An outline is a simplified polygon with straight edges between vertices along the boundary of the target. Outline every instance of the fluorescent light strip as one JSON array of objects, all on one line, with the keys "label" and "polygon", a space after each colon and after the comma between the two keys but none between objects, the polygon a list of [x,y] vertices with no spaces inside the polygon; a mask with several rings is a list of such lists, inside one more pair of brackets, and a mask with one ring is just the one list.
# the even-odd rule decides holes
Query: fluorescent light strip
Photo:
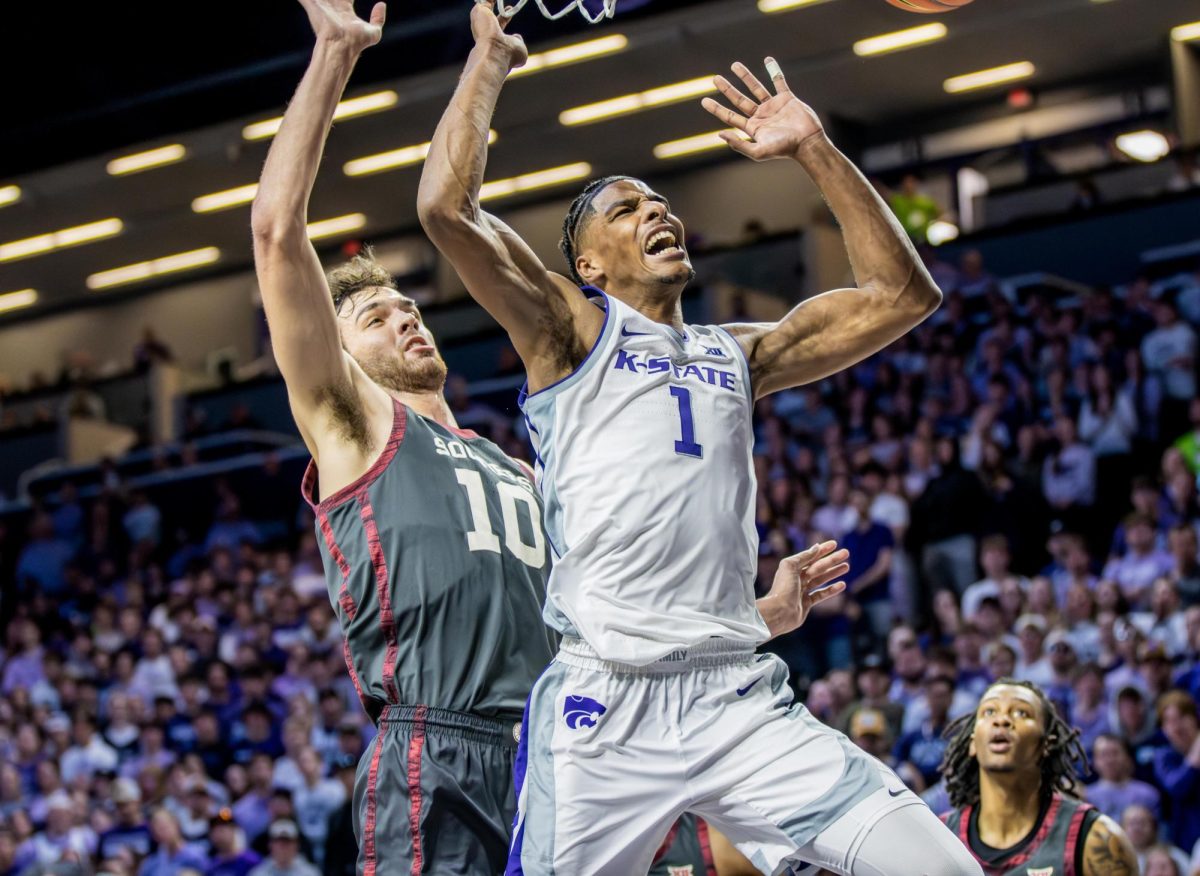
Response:
[{"label": "fluorescent light strip", "polygon": [[162,275],[191,269],[214,263],[220,258],[220,250],[214,246],[199,249],[116,268],[90,275],[85,282],[89,289],[98,290],[143,281]]},{"label": "fluorescent light strip", "polygon": [[[408,146],[382,153],[366,156],[349,161],[343,167],[343,172],[350,177],[362,176],[418,164],[426,159],[431,143],[425,143]],[[497,131],[489,129],[488,144],[494,144],[498,138]]]},{"label": "fluorescent light strip", "polygon": [[868,57],[888,53],[936,41],[945,37],[948,31],[945,25],[939,22],[935,22],[919,26],[863,39],[854,43],[853,50],[857,56]]},{"label": "fluorescent light strip", "polygon": [[1182,25],[1175,27],[1171,30],[1171,35],[1172,39],[1178,42],[1183,42],[1200,39],[1200,21]]},{"label": "fluorescent light strip", "polygon": [[592,168],[590,164],[585,162],[578,162],[483,184],[479,196],[481,201],[500,198],[532,190],[581,179],[591,174]]},{"label": "fluorescent light strip", "polygon": [[38,298],[38,294],[35,289],[30,288],[22,290],[0,294],[0,312],[5,312],[34,305]]},{"label": "fluorescent light strip", "polygon": [[530,55],[525,65],[512,71],[507,75],[510,79],[615,53],[624,50],[628,44],[628,39],[619,33]]},{"label": "fluorescent light strip", "polygon": [[0,262],[13,261],[51,252],[56,250],[118,235],[123,231],[124,226],[121,220],[115,217],[83,225],[71,227],[3,244],[0,244]]},{"label": "fluorescent light strip", "polygon": [[1148,163],[1156,162],[1170,153],[1170,145],[1166,137],[1159,132],[1150,130],[1142,130],[1119,135],[1115,140],[1116,145],[1121,152],[1138,161]]},{"label": "fluorescent light strip", "polygon": [[21,199],[22,191],[18,185],[8,185],[6,186],[0,186],[0,207],[6,206],[15,203]]},{"label": "fluorescent light strip", "polygon": [[[398,92],[386,90],[345,100],[338,103],[333,116],[334,121],[355,117],[385,110],[397,104],[398,100]],[[242,135],[245,140],[254,141],[273,138],[281,126],[284,117],[280,116],[248,125],[242,129]]]},{"label": "fluorescent light strip", "polygon": [[201,213],[213,212],[230,208],[253,201],[257,192],[258,184],[254,183],[198,197],[192,201],[191,207],[194,212]]},{"label": "fluorescent light strip", "polygon": [[559,120],[565,127],[591,123],[710,93],[717,91],[711,76],[704,76],[595,103],[571,108],[560,113]]},{"label": "fluorescent light strip", "polygon": [[1037,71],[1034,65],[1027,61],[1023,61],[949,78],[944,81],[944,90],[949,93],[959,93],[1005,83],[1030,77]]},{"label": "fluorescent light strip", "polygon": [[361,213],[354,213],[315,222],[307,224],[307,233],[310,240],[317,240],[361,229],[366,225],[366,216]]},{"label": "fluorescent light strip", "polygon": [[806,6],[815,5],[819,3],[826,2],[826,0],[758,0],[758,9],[762,12],[768,14],[782,12]]},{"label": "fluorescent light strip", "polygon": [[109,174],[116,176],[131,174],[179,162],[186,157],[187,152],[184,146],[180,144],[172,144],[152,150],[120,157],[108,162],[106,169]]},{"label": "fluorescent light strip", "polygon": [[733,131],[744,139],[750,139],[747,135],[734,129],[722,129],[722,131],[714,131],[662,143],[655,146],[653,152],[655,157],[661,159],[670,159],[721,148],[728,148],[726,142],[718,136],[725,130]]}]

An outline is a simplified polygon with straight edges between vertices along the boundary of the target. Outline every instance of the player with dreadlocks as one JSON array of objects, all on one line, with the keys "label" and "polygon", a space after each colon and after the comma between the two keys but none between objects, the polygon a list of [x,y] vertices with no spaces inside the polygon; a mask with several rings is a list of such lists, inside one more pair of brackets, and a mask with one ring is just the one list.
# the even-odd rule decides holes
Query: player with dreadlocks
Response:
[{"label": "player with dreadlocks", "polygon": [[962,840],[989,876],[1136,876],[1138,869],[1136,855],[1124,832],[1114,821],[1074,796],[1075,779],[1087,766],[1087,755],[1079,740],[1079,732],[1066,724],[1043,692],[1031,683],[1003,677],[986,690],[975,712],[958,719],[947,728],[949,743],[941,769],[953,810],[942,819]]}]

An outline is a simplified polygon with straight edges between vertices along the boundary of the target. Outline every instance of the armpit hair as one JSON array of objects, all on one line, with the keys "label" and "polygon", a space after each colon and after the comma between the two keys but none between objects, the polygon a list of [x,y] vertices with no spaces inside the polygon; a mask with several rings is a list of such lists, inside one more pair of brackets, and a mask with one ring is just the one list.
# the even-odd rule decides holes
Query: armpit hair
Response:
[{"label": "armpit hair", "polygon": [[365,453],[371,450],[371,439],[366,416],[361,402],[350,383],[347,381],[340,384],[333,384],[323,387],[316,392],[316,399],[319,406],[328,409],[338,430],[338,438],[357,447]]},{"label": "armpit hair", "polygon": [[564,301],[552,297],[548,310],[541,315],[539,322],[539,332],[546,341],[555,368],[564,371],[570,371],[577,367],[587,356],[588,350],[577,336],[570,308]]}]

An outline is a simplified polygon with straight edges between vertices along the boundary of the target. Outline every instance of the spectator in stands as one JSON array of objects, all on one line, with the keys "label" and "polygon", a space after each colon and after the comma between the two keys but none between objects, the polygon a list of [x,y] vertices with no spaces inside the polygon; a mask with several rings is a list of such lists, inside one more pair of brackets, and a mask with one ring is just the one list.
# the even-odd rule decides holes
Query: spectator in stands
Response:
[{"label": "spectator in stands", "polygon": [[1151,785],[1134,778],[1133,752],[1125,740],[1113,734],[1103,733],[1096,738],[1093,750],[1093,766],[1100,779],[1093,784],[1085,786],[1085,798],[1104,814],[1119,821],[1127,808],[1136,805],[1143,807],[1151,812],[1155,821],[1159,819],[1161,811],[1159,791]]},{"label": "spectator in stands", "polygon": [[941,438],[937,443],[937,454],[940,471],[929,483],[913,508],[913,538],[922,545],[920,566],[929,594],[941,588],[950,588],[962,593],[976,578],[976,536],[981,512],[987,501],[978,477],[961,467],[957,442],[950,438]]},{"label": "spectator in stands", "polygon": [[17,851],[16,856],[22,867],[30,864],[46,866],[61,863],[85,863],[96,850],[97,837],[90,827],[74,824],[74,804],[68,792],[59,789],[47,801],[46,821],[43,829],[25,841]]},{"label": "spectator in stands", "polygon": [[99,835],[98,852],[101,859],[117,858],[124,853],[139,859],[148,856],[153,846],[151,834],[142,812],[142,795],[137,783],[128,778],[120,778],[113,785],[112,798],[116,812],[116,824]]},{"label": "spectator in stands", "polygon": [[888,726],[889,738],[895,739],[900,737],[904,713],[903,706],[889,698],[888,692],[891,681],[885,661],[879,654],[869,653],[859,663],[857,682],[859,698],[844,709],[831,724],[846,733],[854,714],[860,709],[874,709],[882,714]]},{"label": "spectator in stands", "polygon": [[1126,600],[1133,605],[1139,605],[1148,598],[1152,583],[1159,577],[1170,575],[1173,563],[1170,555],[1156,546],[1157,538],[1153,520],[1144,514],[1135,513],[1125,519],[1124,526],[1127,549],[1123,555],[1112,559],[1105,567],[1103,577],[1117,582]]},{"label": "spectator in stands", "polygon": [[209,838],[211,845],[210,863],[203,876],[245,876],[261,863],[261,858],[251,850],[244,848],[243,836],[230,810],[224,807],[213,816],[210,823]]},{"label": "spectator in stands", "polygon": [[73,745],[64,752],[61,757],[63,781],[70,785],[81,779],[89,780],[100,771],[115,772],[119,763],[116,751],[104,741],[97,729],[94,721],[88,712],[81,709],[75,713],[72,724],[72,733]]},{"label": "spectator in stands", "polygon": [[894,542],[891,529],[871,519],[871,498],[864,489],[856,488],[850,492],[849,501],[857,516],[856,526],[840,538],[841,547],[849,552],[850,571],[844,576],[849,594],[862,608],[874,636],[882,642],[891,627],[893,614],[890,592]]},{"label": "spectator in stands", "polygon": [[145,325],[143,329],[141,338],[133,349],[133,363],[134,369],[140,372],[149,370],[154,364],[163,363],[169,363],[174,360],[174,356],[168,345],[159,337],[151,326]]},{"label": "spectator in stands", "polygon": [[999,286],[997,279],[985,269],[982,253],[976,249],[968,249],[960,256],[958,291],[969,298],[985,296],[998,290]]},{"label": "spectator in stands", "polygon": [[269,857],[250,872],[250,876],[320,876],[320,871],[300,854],[299,843],[299,832],[295,822],[288,819],[281,819],[272,823],[268,831],[270,846]]},{"label": "spectator in stands", "polygon": [[1193,398],[1189,406],[1189,418],[1192,428],[1175,440],[1173,445],[1181,454],[1184,461],[1193,475],[1200,476],[1200,398]]},{"label": "spectator in stands", "polygon": [[138,872],[138,876],[184,876],[190,871],[203,873],[207,867],[208,859],[185,841],[180,831],[178,821],[172,812],[164,807],[156,810],[152,815],[150,821],[150,830],[156,844],[156,851],[143,862]]},{"label": "spectator in stands", "polygon": [[1164,296],[1156,301],[1153,308],[1156,328],[1144,337],[1141,344],[1141,356],[1149,373],[1159,376],[1162,382],[1164,393],[1161,415],[1161,425],[1164,436],[1169,438],[1181,434],[1188,425],[1189,406],[1196,395],[1196,334],[1193,328],[1180,319],[1175,302]]},{"label": "spectator in stands", "polygon": [[320,756],[311,746],[301,750],[298,762],[303,781],[295,790],[293,796],[297,822],[302,833],[311,845],[314,863],[323,862],[329,819],[340,808],[345,799],[345,788],[337,779],[324,777],[325,765]]},{"label": "spectator in stands", "polygon": [[1186,872],[1187,864],[1187,857],[1179,848],[1161,843],[1159,836],[1159,825],[1152,811],[1143,805],[1133,804],[1125,809],[1120,822],[1128,837],[1138,857],[1139,872],[1145,875],[1151,854],[1160,852],[1165,849],[1175,865],[1183,868],[1180,872]]},{"label": "spectator in stands", "polygon": [[851,741],[864,751],[890,765],[894,762],[889,754],[891,743],[886,720],[880,711],[868,708],[863,708],[856,711],[851,719],[849,727],[849,736]]},{"label": "spectator in stands", "polygon": [[985,537],[980,541],[979,561],[985,576],[969,586],[963,594],[961,608],[964,617],[970,619],[975,616],[983,599],[989,597],[998,598],[1001,591],[1001,582],[1015,580],[1022,590],[1028,590],[1029,580],[1022,576],[1015,576],[1010,570],[1010,556],[1007,538],[1003,535],[994,534]]},{"label": "spectator in stands", "polygon": [[1073,724],[1080,732],[1080,740],[1085,749],[1091,751],[1097,738],[1102,734],[1111,732],[1110,704],[1105,691],[1103,671],[1094,663],[1087,663],[1079,667],[1074,681],[1069,713]]},{"label": "spectator in stands", "polygon": [[920,773],[925,787],[936,785],[940,775],[940,768],[947,744],[943,734],[948,723],[948,716],[955,689],[954,679],[941,675],[931,675],[924,680],[924,691],[928,714],[920,727],[901,736],[895,746],[892,759],[899,764],[909,764]]},{"label": "spectator in stands", "polygon": [[915,174],[909,173],[904,176],[898,189],[891,192],[887,199],[891,209],[909,236],[917,245],[926,244],[928,227],[944,212],[935,200],[922,190],[921,179]]},{"label": "spectator in stands", "polygon": [[1184,691],[1171,691],[1158,700],[1158,716],[1162,731],[1169,743],[1156,753],[1154,764],[1157,780],[1172,802],[1169,824],[1171,837],[1175,844],[1189,850],[1200,840],[1200,726],[1198,722],[1196,701]]},{"label": "spectator in stands", "polygon": [[1074,421],[1070,416],[1060,415],[1055,419],[1054,430],[1057,446],[1044,462],[1042,476],[1043,491],[1054,512],[1068,529],[1075,531],[1086,531],[1090,522],[1090,511],[1095,501],[1096,491],[1096,460],[1091,448],[1078,440]]},{"label": "spectator in stands", "polygon": [[53,597],[61,596],[66,585],[66,568],[75,551],[74,546],[56,536],[52,519],[46,514],[37,514],[30,524],[27,542],[17,558],[16,573],[18,586],[24,589],[35,589],[42,594]]}]

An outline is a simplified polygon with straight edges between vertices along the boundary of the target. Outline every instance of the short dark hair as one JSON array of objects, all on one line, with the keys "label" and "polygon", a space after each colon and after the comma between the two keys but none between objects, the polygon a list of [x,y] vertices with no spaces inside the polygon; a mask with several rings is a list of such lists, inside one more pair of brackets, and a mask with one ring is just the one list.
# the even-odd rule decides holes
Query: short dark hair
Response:
[{"label": "short dark hair", "polygon": [[343,303],[354,294],[368,288],[386,288],[399,291],[393,276],[375,260],[373,248],[367,245],[360,252],[347,262],[331,270],[327,275],[327,281],[331,294],[335,312],[339,311]]},{"label": "short dark hair", "polygon": [[604,188],[616,181],[634,179],[624,175],[610,175],[590,181],[572,202],[564,219],[559,246],[566,260],[568,272],[573,280],[580,286],[586,285],[575,266],[577,254],[577,235],[596,195]]}]

